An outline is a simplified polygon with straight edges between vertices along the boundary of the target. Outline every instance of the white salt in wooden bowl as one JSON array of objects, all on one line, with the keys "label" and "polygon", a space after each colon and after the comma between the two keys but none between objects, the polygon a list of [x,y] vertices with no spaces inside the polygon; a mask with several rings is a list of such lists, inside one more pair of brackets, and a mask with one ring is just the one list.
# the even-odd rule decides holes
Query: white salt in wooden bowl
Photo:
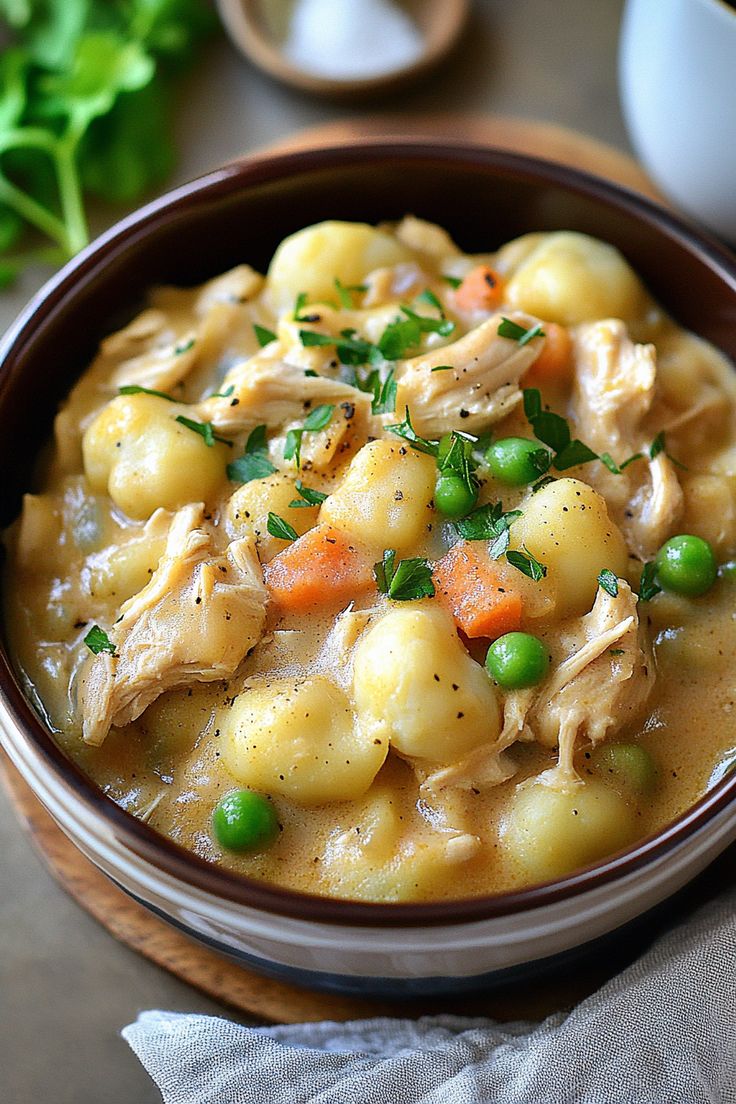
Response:
[{"label": "white salt in wooden bowl", "polygon": [[[451,50],[463,29],[469,9],[469,0],[395,0],[395,6],[403,9],[415,26],[421,39],[419,50],[409,61],[387,71],[359,77],[330,76],[301,66],[291,59],[285,48],[288,37],[290,14],[298,0],[275,3],[270,0],[216,0],[224,27],[235,45],[249,60],[273,77],[296,88],[316,94],[335,98],[356,99],[394,90],[428,72]],[[331,28],[325,28],[326,43]],[[325,64],[317,58],[315,65]]]}]

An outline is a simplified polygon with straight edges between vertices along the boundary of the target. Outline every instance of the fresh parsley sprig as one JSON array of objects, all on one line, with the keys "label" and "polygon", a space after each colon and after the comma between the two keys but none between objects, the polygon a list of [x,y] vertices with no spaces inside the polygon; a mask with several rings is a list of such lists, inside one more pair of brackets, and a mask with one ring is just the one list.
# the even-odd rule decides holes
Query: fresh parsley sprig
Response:
[{"label": "fresh parsley sprig", "polygon": [[601,588],[613,598],[617,597],[619,590],[618,577],[609,569],[603,568],[598,576],[598,583]]},{"label": "fresh parsley sprig", "polygon": [[505,317],[503,317],[497,329],[498,336],[514,340],[521,348],[535,338],[541,336],[546,336],[540,323],[528,329]]},{"label": "fresh parsley sprig", "polygon": [[324,493],[314,489],[305,486],[301,480],[297,480],[295,486],[300,498],[290,501],[289,508],[303,508],[321,505],[328,496]]},{"label": "fresh parsley sprig", "polygon": [[405,409],[405,415],[404,419],[401,423],[385,426],[386,430],[404,439],[417,451],[436,457],[438,456],[439,442],[421,437],[415,431],[412,425],[408,405]]},{"label": "fresh parsley sprig", "polygon": [[256,323],[254,323],[253,328],[256,338],[260,347],[263,348],[277,339],[277,334],[267,328]]},{"label": "fresh parsley sprig", "polygon": [[266,435],[267,429],[266,425],[259,425],[254,428],[247,439],[243,455],[227,465],[227,473],[228,479],[234,482],[245,483],[261,478],[265,478],[277,470],[268,458],[267,439]]},{"label": "fresh parsley sprig", "polygon": [[435,593],[431,567],[425,558],[411,558],[395,562],[396,552],[392,549],[384,550],[383,559],[374,565],[373,572],[379,592],[396,601],[407,601],[433,597]]},{"label": "fresh parsley sprig", "polygon": [[145,394],[161,398],[171,402],[177,402],[177,399],[166,393],[158,390],[148,388],[138,385],[131,384],[120,386],[118,390],[120,395],[126,395]]},{"label": "fresh parsley sprig", "polygon": [[335,409],[334,404],[322,404],[310,412],[301,427],[291,429],[287,432],[283,455],[286,460],[294,459],[297,467],[301,467],[301,452],[302,440],[305,433],[319,431],[327,426],[331,420]]},{"label": "fresh parsley sprig", "polygon": [[640,579],[639,592],[639,602],[645,602],[649,601],[661,593],[662,589],[656,581],[656,565],[654,561],[644,563]]},{"label": "fresh parsley sprig", "polygon": [[298,539],[298,535],[295,529],[286,521],[278,515],[269,510],[267,518],[267,529],[268,533],[276,538],[292,542]]},{"label": "fresh parsley sprig", "polygon": [[465,540],[487,540],[492,542],[489,549],[489,554],[492,559],[498,559],[507,551],[510,540],[510,526],[523,513],[519,510],[504,512],[502,502],[492,503],[478,507],[465,517],[453,523],[456,530]]},{"label": "fresh parsley sprig", "polygon": [[233,446],[233,442],[215,432],[211,422],[199,422],[182,415],[178,415],[175,419],[175,421],[201,436],[208,447],[213,447],[216,441],[231,447]]},{"label": "fresh parsley sprig", "polygon": [[542,563],[523,545],[524,551],[511,550],[506,552],[506,558],[509,563],[534,581],[539,581],[547,575],[547,567]]},{"label": "fresh parsley sprig", "polygon": [[105,652],[115,656],[116,652],[115,644],[110,639],[106,632],[98,625],[94,624],[90,629],[84,638],[84,643],[91,652],[95,655]]}]

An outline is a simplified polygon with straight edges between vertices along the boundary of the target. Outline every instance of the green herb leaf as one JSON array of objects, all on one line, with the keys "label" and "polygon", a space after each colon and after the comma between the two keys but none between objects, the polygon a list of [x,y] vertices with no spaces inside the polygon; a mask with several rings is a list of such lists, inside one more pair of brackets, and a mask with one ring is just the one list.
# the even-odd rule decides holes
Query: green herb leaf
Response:
[{"label": "green herb leaf", "polygon": [[277,470],[268,457],[266,431],[267,427],[263,425],[256,426],[248,437],[243,455],[227,465],[227,476],[232,482],[246,483],[255,479],[264,478],[273,473]]},{"label": "green herb leaf", "polygon": [[525,548],[524,552],[518,551],[507,551],[506,558],[509,563],[534,581],[539,581],[547,575],[547,567],[539,561]]},{"label": "green herb leaf", "polygon": [[527,329],[507,318],[503,317],[498,327],[497,332],[499,336],[516,341],[519,346],[524,346],[533,339],[539,336],[545,336],[544,332],[540,324]]},{"label": "green herb leaf", "polygon": [[220,397],[221,398],[227,398],[233,395],[235,389],[234,385],[230,385],[225,391],[221,392],[213,392],[207,397],[210,398]]},{"label": "green herb leaf", "polygon": [[625,649],[617,648],[610,648],[609,651],[609,655],[613,656],[617,656],[625,654]]},{"label": "green herb leaf", "polygon": [[273,341],[277,340],[277,335],[271,330],[256,323],[254,323],[253,328],[260,347],[263,348]]},{"label": "green herb leaf", "polygon": [[637,452],[624,461],[620,466],[621,473],[632,463],[637,460],[644,458],[644,454],[640,452]]},{"label": "green herb leaf", "polygon": [[388,590],[394,574],[395,550],[388,549],[384,551],[382,560],[374,565],[373,572],[379,593],[388,594]]},{"label": "green herb leaf", "polygon": [[267,531],[273,536],[280,539],[292,542],[298,539],[298,535],[295,529],[287,522],[279,516],[269,510],[267,520]]},{"label": "green herb leaf", "polygon": [[444,309],[441,302],[433,291],[429,288],[425,288],[417,297],[417,302],[425,303],[430,306],[434,307],[444,319]]},{"label": "green herb leaf", "polygon": [[446,370],[453,371],[455,366],[450,365],[440,365],[432,368],[431,371],[432,373],[442,371],[448,371]]},{"label": "green herb leaf", "polygon": [[395,550],[385,550],[382,561],[374,565],[374,575],[379,591],[395,601],[403,601],[416,600],[433,596],[435,592],[430,565],[426,559],[414,558],[399,561],[395,563]]},{"label": "green herb leaf", "polygon": [[607,451],[598,456],[600,460],[612,474],[620,475],[622,471],[622,468],[618,466],[611,456]]},{"label": "green herb leaf", "polygon": [[528,388],[522,390],[524,410],[525,415],[530,423],[542,413],[541,393],[539,389],[533,388]]},{"label": "green herb leaf", "polygon": [[191,350],[195,344],[195,338],[191,338],[181,344],[175,346],[174,352],[177,357]]},{"label": "green herb leaf", "polygon": [[146,394],[161,398],[174,403],[178,400],[166,393],[156,390],[132,384],[119,387],[119,394],[123,395]]},{"label": "green herb leaf", "polygon": [[408,441],[414,450],[437,457],[438,453],[438,442],[423,438],[416,434],[411,423],[410,415],[408,405],[405,409],[405,420],[401,423],[387,426],[386,430]]},{"label": "green herb leaf", "polygon": [[175,421],[201,436],[208,447],[213,447],[216,441],[232,447],[233,442],[215,433],[211,422],[198,422],[181,415],[175,417]]},{"label": "green herb leaf", "polygon": [[661,592],[661,587],[655,582],[656,570],[656,565],[654,560],[644,564],[641,575],[639,589],[639,601],[644,602],[649,601]]},{"label": "green herb leaf", "polygon": [[598,455],[580,440],[574,439],[567,444],[555,457],[553,461],[553,465],[556,470],[561,471],[598,459]]},{"label": "green herb leaf", "polygon": [[283,455],[286,460],[294,459],[298,469],[301,465],[301,444],[304,431],[302,427],[297,429],[289,429],[285,439]]},{"label": "green herb leaf", "polygon": [[401,310],[409,321],[413,322],[419,329],[419,333],[438,333],[444,336],[448,336],[453,333],[456,327],[454,322],[447,319],[443,315],[440,319],[436,319],[420,315],[405,306],[401,306]]},{"label": "green herb leaf", "polygon": [[301,321],[300,316],[301,312],[307,304],[307,299],[308,297],[306,292],[301,292],[297,295],[293,311],[294,321]]},{"label": "green herb leaf", "polygon": [[463,283],[462,279],[454,276],[442,274],[441,279],[454,289],[457,289]]},{"label": "green herb leaf", "polygon": [[335,276],[334,284],[339,296],[341,306],[346,309],[352,309],[353,304],[351,292],[364,293],[368,290],[367,285],[360,284],[354,285],[343,285],[339,279]]},{"label": "green herb leaf", "polygon": [[370,376],[375,378],[372,386],[373,396],[371,407],[373,414],[394,413],[396,404],[397,386],[394,369],[391,368],[382,384],[377,369]]},{"label": "green herb leaf", "polygon": [[649,455],[651,459],[655,459],[659,454],[665,450],[665,434],[662,430],[655,438],[652,443],[649,450]]},{"label": "green herb leaf", "polygon": [[465,540],[489,540],[494,542],[494,546],[489,550],[492,558],[497,559],[505,552],[508,546],[509,534],[509,528],[515,519],[521,516],[521,511],[517,510],[504,512],[502,503],[488,504],[478,507],[465,517],[454,522],[454,527]]},{"label": "green herb leaf", "polygon": [[299,337],[303,347],[318,347],[335,346],[336,352],[339,359],[345,365],[359,366],[369,363],[376,363],[383,359],[377,347],[361,338],[355,336],[356,330],[347,329],[342,331],[339,337],[319,333],[315,331],[305,330],[299,330]]},{"label": "green herb leaf", "polygon": [[105,651],[115,657],[116,651],[115,646],[109,638],[106,632],[97,625],[94,625],[84,637],[84,643],[95,656]]},{"label": "green herb leaf", "polygon": [[300,480],[297,480],[295,486],[301,498],[293,500],[289,503],[289,507],[294,508],[303,508],[313,506],[319,506],[328,496],[324,493],[311,488],[306,487]]},{"label": "green herb leaf", "polygon": [[331,420],[335,408],[334,404],[322,404],[312,410],[306,418],[303,425],[304,431],[314,432],[325,428]]},{"label": "green herb leaf", "polygon": [[609,569],[603,569],[598,576],[598,582],[600,587],[613,598],[618,597],[619,588],[618,579],[614,572]]}]

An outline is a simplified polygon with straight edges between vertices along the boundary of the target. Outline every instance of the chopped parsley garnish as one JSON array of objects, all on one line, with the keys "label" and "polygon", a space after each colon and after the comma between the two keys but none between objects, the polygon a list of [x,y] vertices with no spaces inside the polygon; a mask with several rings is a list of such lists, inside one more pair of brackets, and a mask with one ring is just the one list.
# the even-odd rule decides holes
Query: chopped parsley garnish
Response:
[{"label": "chopped parsley garnish", "polygon": [[208,447],[213,447],[216,441],[232,447],[233,442],[217,434],[214,430],[211,422],[198,422],[181,415],[176,417],[175,421],[201,436]]},{"label": "chopped parsley garnish", "polygon": [[644,564],[641,575],[639,589],[639,601],[645,602],[650,600],[660,593],[662,589],[655,581],[656,571],[656,565],[654,560]]},{"label": "chopped parsley garnish", "polygon": [[420,452],[437,457],[438,455],[438,442],[423,438],[416,434],[412,425],[408,405],[405,409],[405,418],[402,423],[386,426],[387,430],[408,441],[412,448]]},{"label": "chopped parsley garnish", "polygon": [[576,439],[569,442],[556,456],[553,461],[553,465],[557,471],[563,471],[589,462],[598,459],[598,455],[580,440]]},{"label": "chopped parsley garnish", "polygon": [[617,648],[615,649],[609,649],[609,655],[614,656],[619,656],[625,654],[625,649]]},{"label": "chopped parsley garnish", "polygon": [[619,590],[618,579],[614,572],[609,569],[603,569],[598,576],[598,582],[600,587],[613,598],[617,597]]},{"label": "chopped parsley garnish", "polygon": [[377,346],[357,336],[355,329],[344,329],[338,337],[313,331],[301,329],[298,334],[303,347],[335,346],[338,358],[342,364],[353,366],[360,366],[368,363],[379,364],[383,358]]},{"label": "chopped parsley garnish", "polygon": [[97,655],[103,652],[107,652],[113,656],[116,654],[115,646],[103,629],[95,624],[84,637],[84,643],[93,654]]},{"label": "chopped parsley garnish", "polygon": [[255,323],[253,325],[254,332],[260,347],[262,348],[274,341],[277,340],[277,336],[274,332],[267,328]]},{"label": "chopped parsley garnish", "polygon": [[[572,439],[569,424],[565,418],[553,412],[542,410],[541,393],[536,387],[523,390],[524,411],[536,437],[550,448],[554,454],[551,466],[560,472],[602,458],[579,439]],[[602,461],[613,471],[616,465],[606,453],[607,460]]]},{"label": "chopped parsley garnish", "polygon": [[467,493],[468,509],[477,500],[478,482],[474,476],[474,472],[477,465],[473,455],[473,446],[477,439],[469,435],[464,434],[459,431],[454,431],[442,437],[438,444],[437,455],[437,465],[440,475],[451,475],[460,480],[466,489]]},{"label": "chopped parsley garnish", "polygon": [[432,579],[432,571],[427,559],[413,558],[395,562],[396,552],[392,548],[384,551],[383,559],[374,565],[373,572],[379,592],[396,601],[406,601],[434,597],[435,589]]},{"label": "chopped parsley garnish", "polygon": [[289,508],[303,508],[313,506],[319,506],[328,496],[324,493],[305,486],[300,480],[297,480],[295,485],[300,498],[292,500],[289,504]]},{"label": "chopped parsley garnish", "polygon": [[417,302],[426,303],[426,304],[435,308],[444,319],[445,316],[442,304],[434,292],[429,288],[425,288],[417,297]]},{"label": "chopped parsley garnish", "polygon": [[287,522],[279,516],[269,510],[267,521],[267,531],[274,537],[292,542],[298,539],[298,535],[295,529]]},{"label": "chopped parsley garnish", "polygon": [[454,370],[454,366],[450,365],[440,365],[432,368],[431,371],[432,373],[441,371]]},{"label": "chopped parsley garnish", "polygon": [[351,292],[364,293],[368,290],[367,285],[360,284],[352,285],[343,285],[339,279],[335,276],[334,284],[339,296],[341,306],[346,309],[352,309],[353,304]]},{"label": "chopped parsley garnish", "polygon": [[504,512],[502,502],[493,504],[488,504],[478,507],[465,517],[453,523],[456,530],[465,540],[489,540],[493,542],[488,552],[492,559],[498,559],[507,551],[510,538],[509,529],[514,520],[522,515],[520,510]]},{"label": "chopped parsley garnish", "polygon": [[301,449],[302,439],[305,432],[315,432],[324,428],[329,424],[335,408],[334,404],[323,404],[312,410],[305,420],[302,427],[291,429],[287,432],[283,455],[286,460],[294,459],[297,467],[301,466]]},{"label": "chopped parsley garnish", "polygon": [[539,336],[546,336],[540,323],[530,328],[528,329],[503,316],[497,330],[499,336],[516,341],[519,346],[524,346],[533,339]]},{"label": "chopped parsley garnish", "polygon": [[171,402],[177,402],[177,399],[166,393],[156,390],[147,388],[137,385],[130,384],[119,387],[119,395],[146,394],[161,398]]},{"label": "chopped parsley garnish", "polygon": [[308,297],[306,292],[299,292],[296,298],[293,311],[294,321],[301,321],[300,315],[302,311],[307,304],[307,299]]},{"label": "chopped parsley garnish", "polygon": [[463,283],[462,279],[451,275],[442,274],[441,279],[448,284],[451,288],[457,289]]},{"label": "chopped parsley garnish", "polygon": [[509,563],[534,581],[539,581],[547,575],[547,567],[539,561],[525,548],[523,552],[519,551],[506,551],[506,558]]},{"label": "chopped parsley garnish", "polygon": [[176,345],[173,353],[177,356],[181,355],[187,352],[192,349],[195,343],[195,338],[191,338],[186,341],[180,345]]},{"label": "chopped parsley garnish", "polygon": [[235,387],[234,385],[230,385],[227,389],[221,392],[214,392],[207,396],[209,398],[217,398],[215,397],[226,398],[230,397],[234,394]]},{"label": "chopped parsley garnish", "polygon": [[253,429],[247,440],[243,455],[227,465],[227,476],[232,482],[246,483],[255,479],[264,478],[273,473],[277,470],[268,457],[266,433],[267,427],[262,424]]},{"label": "chopped parsley garnish", "polygon": [[361,380],[356,377],[354,385],[364,392],[372,393],[373,397],[371,405],[372,414],[395,413],[397,386],[394,369],[391,368],[382,382],[379,369],[373,369],[365,380]]}]

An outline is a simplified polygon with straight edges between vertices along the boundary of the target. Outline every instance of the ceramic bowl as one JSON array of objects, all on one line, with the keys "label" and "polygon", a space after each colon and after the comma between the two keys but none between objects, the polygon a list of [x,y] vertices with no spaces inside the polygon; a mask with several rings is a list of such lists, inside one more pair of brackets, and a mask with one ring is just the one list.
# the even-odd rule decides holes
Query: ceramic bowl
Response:
[{"label": "ceramic bowl", "polygon": [[[445,225],[467,251],[488,250],[525,231],[568,228],[600,236],[619,247],[656,296],[682,324],[710,340],[736,360],[736,263],[731,255],[681,221],[631,192],[557,165],[490,149],[400,141],[262,157],[229,165],[167,195],[125,219],[75,259],[43,288],[4,338],[0,352],[0,523],[9,523],[31,478],[33,457],[50,432],[54,409],[92,356],[100,338],[132,317],[148,287],[160,283],[194,284],[245,260],[263,268],[283,235],[326,217],[378,221],[411,212]],[[0,737],[11,759],[48,810],[80,850],[129,893],[186,932],[266,972],[328,989],[403,995],[476,987],[566,960],[643,915],[678,891],[736,837],[736,774],[722,780],[691,809],[652,838],[562,880],[516,892],[471,900],[421,904],[367,904],[301,895],[232,875],[189,854],[114,804],[62,754],[23,691],[5,649],[0,650]]]}]

